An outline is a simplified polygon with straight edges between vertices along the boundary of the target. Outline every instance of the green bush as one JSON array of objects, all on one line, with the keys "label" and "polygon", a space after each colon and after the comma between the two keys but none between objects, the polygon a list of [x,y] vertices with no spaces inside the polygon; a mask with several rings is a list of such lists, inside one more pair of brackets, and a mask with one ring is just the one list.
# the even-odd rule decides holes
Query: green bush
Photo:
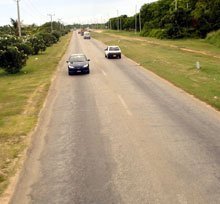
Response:
[{"label": "green bush", "polygon": [[7,73],[12,74],[18,73],[26,63],[27,57],[27,55],[23,52],[18,50],[18,48],[14,46],[10,46],[5,50],[1,50],[0,53],[0,67],[4,69]]},{"label": "green bush", "polygon": [[42,37],[38,36],[34,36],[30,38],[29,41],[33,49],[33,54],[36,55],[41,51],[42,52],[46,50],[46,46],[44,40],[43,41]]},{"label": "green bush", "polygon": [[140,34],[141,36],[150,37],[154,37],[159,39],[163,39],[166,38],[166,33],[164,29],[154,29],[150,28],[152,29],[147,28],[147,26],[145,26]]},{"label": "green bush", "polygon": [[11,74],[18,73],[26,63],[26,61],[28,57],[28,55],[32,53],[32,48],[26,44],[22,42],[22,39],[11,35],[5,35],[0,38],[0,67],[6,71],[6,72]]},{"label": "green bush", "polygon": [[4,35],[0,37],[0,49],[3,50],[7,49],[8,46],[12,46],[14,45],[22,42],[22,40],[14,36],[10,35]]},{"label": "green bush", "polygon": [[65,33],[66,31],[68,34],[68,30],[58,31],[56,30],[51,33],[50,32],[46,32],[45,28],[44,31],[42,31],[36,35],[32,36],[24,36],[21,38],[11,35],[1,35],[0,38],[0,68],[4,69],[7,73],[12,73],[10,74],[18,73],[26,63],[28,56],[32,54],[36,55],[40,52],[46,51],[46,47],[50,46],[55,43],[58,42],[61,35]]},{"label": "green bush", "polygon": [[20,43],[16,44],[16,48],[17,47],[19,51],[23,51],[24,53],[24,54],[28,55],[32,55],[33,53],[33,48],[30,42],[25,42],[27,43]]},{"label": "green bush", "polygon": [[56,37],[51,33],[38,33],[37,37],[42,38],[44,40],[46,47],[48,47],[57,42],[58,41]]},{"label": "green bush", "polygon": [[161,39],[165,38],[164,30],[160,29],[152,29],[148,34],[149,37],[155,37],[159,39]]},{"label": "green bush", "polygon": [[58,42],[60,37],[61,37],[62,33],[61,35],[61,32],[57,31],[53,31],[52,34],[52,35],[56,37],[56,41]]},{"label": "green bush", "polygon": [[214,45],[218,47],[220,47],[220,30],[217,31],[213,32],[212,32],[208,34],[205,40],[207,41],[205,42],[207,42]]}]

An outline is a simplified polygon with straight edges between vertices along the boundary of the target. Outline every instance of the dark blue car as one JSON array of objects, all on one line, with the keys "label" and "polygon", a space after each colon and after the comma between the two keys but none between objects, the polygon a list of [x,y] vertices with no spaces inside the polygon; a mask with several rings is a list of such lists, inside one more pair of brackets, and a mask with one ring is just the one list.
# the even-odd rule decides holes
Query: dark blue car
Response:
[{"label": "dark blue car", "polygon": [[68,74],[70,75],[80,73],[84,73],[89,74],[90,72],[89,65],[89,61],[91,60],[87,59],[87,57],[83,54],[74,54],[70,56],[68,62],[67,60],[68,66]]}]

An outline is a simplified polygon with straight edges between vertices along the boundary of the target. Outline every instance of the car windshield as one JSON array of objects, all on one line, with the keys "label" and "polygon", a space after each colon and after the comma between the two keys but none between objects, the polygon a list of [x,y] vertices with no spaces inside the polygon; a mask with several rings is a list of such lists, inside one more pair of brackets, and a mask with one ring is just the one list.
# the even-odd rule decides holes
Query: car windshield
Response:
[{"label": "car windshield", "polygon": [[110,47],[109,50],[112,51],[119,51],[119,47]]},{"label": "car windshield", "polygon": [[71,62],[69,63],[78,62],[85,62],[87,60],[85,56],[83,55],[78,55],[74,56],[71,56],[69,60]]}]

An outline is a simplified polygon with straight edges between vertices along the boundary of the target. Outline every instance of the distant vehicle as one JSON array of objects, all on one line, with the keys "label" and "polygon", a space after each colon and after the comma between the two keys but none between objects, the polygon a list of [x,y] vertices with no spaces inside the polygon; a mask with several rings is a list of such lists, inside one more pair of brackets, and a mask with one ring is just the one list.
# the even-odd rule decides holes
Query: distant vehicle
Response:
[{"label": "distant vehicle", "polygon": [[83,54],[72,54],[69,58],[67,62],[68,64],[68,74],[70,75],[80,73],[85,73],[89,74],[90,72],[89,63],[90,59],[86,59],[88,58]]},{"label": "distant vehicle", "polygon": [[108,46],[105,50],[105,57],[108,58],[119,58],[120,60],[121,56],[121,48],[120,50],[119,46]]},{"label": "distant vehicle", "polygon": [[84,32],[84,39],[91,39],[90,32],[86,32],[88,31]]}]

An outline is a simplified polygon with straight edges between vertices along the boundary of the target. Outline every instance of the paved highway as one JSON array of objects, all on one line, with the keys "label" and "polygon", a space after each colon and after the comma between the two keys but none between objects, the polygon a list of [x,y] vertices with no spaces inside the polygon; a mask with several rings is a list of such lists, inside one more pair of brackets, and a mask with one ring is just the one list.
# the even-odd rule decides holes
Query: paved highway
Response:
[{"label": "paved highway", "polygon": [[[46,204],[50,203],[73,204],[115,204],[119,203],[128,204],[181,204],[204,203],[215,204],[220,203],[220,114],[208,106],[150,72],[145,70],[127,58],[107,60],[104,56],[105,45],[93,39],[85,41],[81,36],[74,32],[68,49],[58,68],[55,80],[53,82],[36,131],[33,137],[33,144],[30,149],[15,192],[10,203],[17,204],[33,203]],[[91,59],[90,66],[92,72],[88,75],[80,75],[68,76],[66,61],[69,55],[77,52],[83,52]]]}]

